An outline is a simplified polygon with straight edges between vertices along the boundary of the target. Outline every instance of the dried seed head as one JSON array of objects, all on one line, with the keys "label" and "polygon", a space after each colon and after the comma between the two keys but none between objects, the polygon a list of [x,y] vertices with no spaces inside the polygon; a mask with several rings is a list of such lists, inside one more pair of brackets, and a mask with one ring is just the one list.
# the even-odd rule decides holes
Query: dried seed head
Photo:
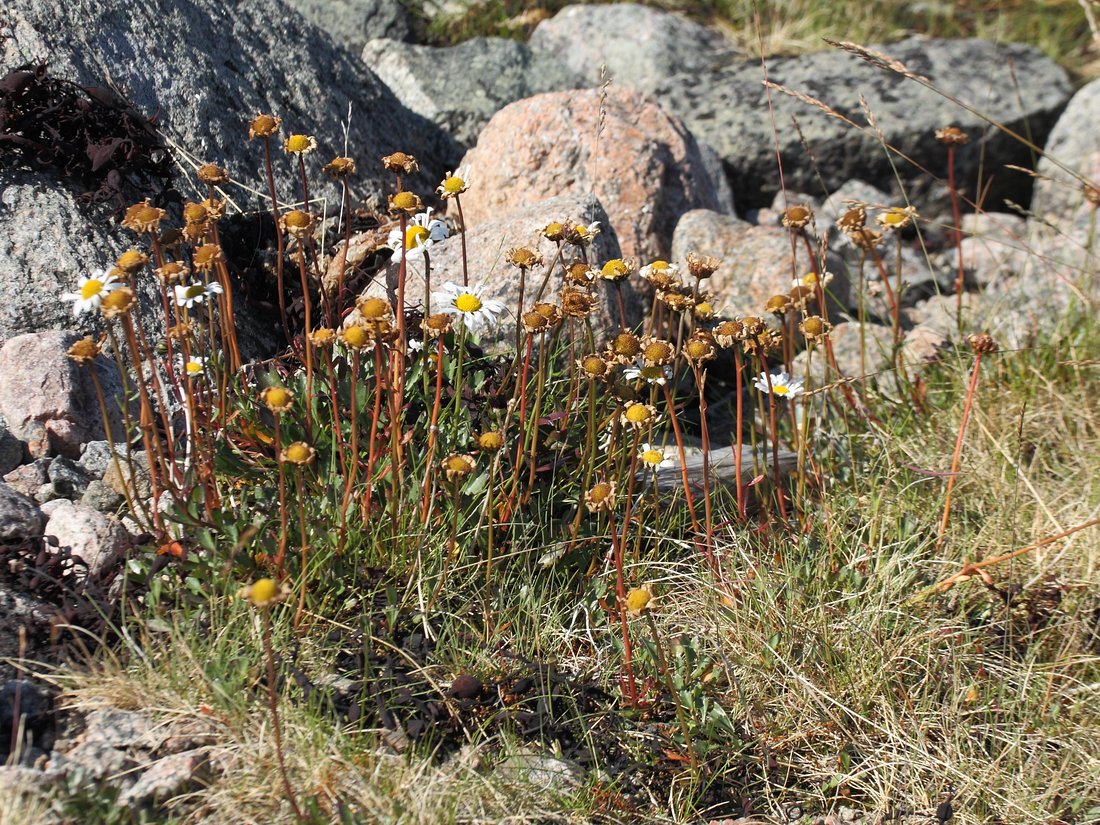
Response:
[{"label": "dried seed head", "polygon": [[597,221],[587,225],[570,222],[566,222],[564,229],[564,237],[567,242],[577,246],[589,246],[601,231],[600,225]]},{"label": "dried seed head", "polygon": [[693,277],[699,279],[706,279],[712,276],[717,269],[721,266],[721,261],[708,255],[698,255],[693,252],[689,252],[686,259],[689,274]]},{"label": "dried seed head", "polygon": [[251,121],[249,129],[249,138],[253,139],[257,137],[264,138],[269,138],[277,133],[281,124],[281,119],[267,114],[259,114]]},{"label": "dried seed head", "polygon": [[529,335],[533,335],[547,329],[550,325],[547,319],[539,313],[534,311],[530,311],[523,314],[521,320],[524,331]]},{"label": "dried seed head", "polygon": [[556,304],[541,302],[533,305],[533,310],[543,316],[551,326],[557,325],[562,319],[562,311]]},{"label": "dried seed head", "polygon": [[978,334],[969,335],[967,341],[973,351],[977,354],[989,354],[997,351],[998,346],[989,333],[985,332]]},{"label": "dried seed head", "polygon": [[95,360],[99,355],[101,351],[101,347],[99,343],[89,335],[77,341],[71,345],[67,352],[67,356],[79,365],[85,365]]},{"label": "dried seed head", "polygon": [[675,349],[670,342],[659,339],[648,338],[642,341],[642,356],[646,366],[663,366],[672,362],[675,357]]},{"label": "dried seed head", "polygon": [[657,292],[676,290],[682,286],[682,282],[678,275],[667,271],[658,271],[652,273],[648,279],[649,282]]},{"label": "dried seed head", "polygon": [[301,466],[311,463],[316,456],[316,452],[307,442],[297,441],[286,446],[282,451],[281,456],[281,460],[285,462]]},{"label": "dried seed head", "polygon": [[377,297],[367,297],[359,301],[356,305],[361,317],[367,321],[376,321],[384,319],[390,319],[393,315],[393,308],[387,300]]},{"label": "dried seed head", "polygon": [[586,290],[573,287],[567,287],[563,290],[561,304],[562,312],[566,315],[577,318],[585,318],[592,312],[596,305],[596,299]]},{"label": "dried seed head", "polygon": [[476,461],[473,455],[462,453],[453,453],[445,458],[442,463],[442,467],[448,480],[452,480],[465,477],[471,474],[476,468]]},{"label": "dried seed head", "polygon": [[713,306],[710,300],[706,298],[700,297],[696,302],[693,310],[693,314],[696,319],[703,321],[711,320],[716,314]]},{"label": "dried seed head", "polygon": [[149,263],[149,257],[143,253],[134,249],[130,249],[120,255],[115,264],[118,269],[128,274],[132,274],[141,269]]},{"label": "dried seed head", "polygon": [[213,269],[216,265],[224,260],[221,248],[218,244],[206,244],[197,248],[194,253],[192,259],[196,271],[203,272],[207,272]]},{"label": "dried seed head", "polygon": [[188,202],[183,207],[182,213],[185,223],[202,223],[206,221],[208,217],[207,211],[204,205],[200,203]]},{"label": "dried seed head", "polygon": [[804,311],[816,298],[816,291],[813,287],[804,285],[792,287],[788,297],[791,305],[800,311]]},{"label": "dried seed head", "polygon": [[313,346],[319,348],[327,348],[335,344],[336,334],[333,329],[327,327],[323,327],[317,329],[310,333],[310,341]]},{"label": "dried seed head", "polygon": [[882,233],[873,229],[862,229],[849,232],[848,235],[853,244],[860,248],[868,250],[872,249],[881,243],[883,239]]},{"label": "dried seed head", "polygon": [[742,332],[742,324],[738,321],[732,320],[719,323],[713,330],[713,334],[718,345],[724,348],[731,348]]},{"label": "dried seed head", "polygon": [[742,340],[759,336],[766,328],[766,324],[761,318],[754,316],[744,316],[740,321],[741,328],[740,337]]},{"label": "dried seed head", "polygon": [[608,350],[609,360],[614,360],[622,364],[632,363],[642,351],[642,342],[637,336],[629,332],[620,332],[612,341]]},{"label": "dried seed head", "polygon": [[564,240],[565,234],[565,226],[563,222],[554,221],[547,224],[541,232],[547,239],[556,242]]},{"label": "dried seed head", "polygon": [[423,210],[423,205],[421,199],[414,193],[403,190],[389,197],[389,211],[397,213],[404,212],[410,215],[414,214]]},{"label": "dried seed head", "polygon": [[789,229],[796,230],[800,230],[807,226],[813,219],[813,212],[806,206],[802,204],[795,204],[787,208],[784,213],[781,221],[783,226]]},{"label": "dried seed head", "polygon": [[155,269],[155,273],[165,285],[171,285],[182,283],[190,273],[189,268],[180,262],[170,261]]},{"label": "dried seed head", "polygon": [[273,386],[264,389],[261,394],[261,401],[272,413],[283,413],[289,411],[293,405],[294,397],[294,393],[289,389],[282,387]]},{"label": "dried seed head", "polygon": [[152,234],[157,232],[160,223],[166,214],[164,210],[152,206],[147,199],[141,203],[135,204],[126,210],[122,223],[123,226],[138,234]]},{"label": "dried seed head", "polygon": [[398,151],[382,158],[382,162],[385,169],[397,173],[413,174],[418,171],[419,167],[416,158],[406,153]]},{"label": "dried seed head", "polygon": [[949,126],[935,130],[935,139],[948,146],[959,146],[967,144],[970,138],[968,134],[956,126]]},{"label": "dried seed head", "polygon": [[356,172],[356,165],[354,160],[348,157],[338,156],[323,167],[323,171],[334,179],[343,179],[352,175]]},{"label": "dried seed head", "polygon": [[229,177],[226,169],[210,162],[199,167],[196,173],[200,181],[212,186],[223,185],[229,181]]},{"label": "dried seed head", "polygon": [[799,329],[807,340],[816,342],[821,340],[830,333],[832,329],[832,325],[825,321],[821,316],[813,315],[803,319],[799,326]]},{"label": "dried seed head", "polygon": [[854,206],[848,210],[841,216],[837,222],[837,227],[846,234],[857,232],[863,230],[866,222],[866,212],[863,206]]},{"label": "dried seed head", "polygon": [[586,377],[592,380],[607,378],[611,372],[610,366],[604,358],[596,354],[590,354],[583,357],[577,362],[578,366],[582,371]]},{"label": "dried seed head", "polygon": [[893,207],[883,212],[876,216],[876,223],[886,229],[895,231],[903,229],[909,226],[917,216],[917,212],[915,208],[911,206],[905,207]]},{"label": "dried seed head", "polygon": [[676,312],[689,312],[694,310],[695,302],[694,296],[690,290],[677,290],[661,290],[657,292],[657,299],[670,310]]},{"label": "dried seed head", "polygon": [[166,329],[166,333],[168,338],[175,341],[181,341],[190,337],[194,330],[193,324],[187,321],[182,321]]},{"label": "dried seed head", "polygon": [[315,221],[314,217],[309,213],[302,210],[291,210],[284,214],[281,221],[284,231],[297,238],[303,238],[311,234]]},{"label": "dried seed head", "polygon": [[433,339],[448,334],[453,330],[454,316],[448,313],[438,313],[430,315],[424,319],[421,326],[426,336]]},{"label": "dried seed head", "polygon": [[765,306],[765,311],[780,316],[784,315],[791,307],[791,301],[789,296],[784,294],[777,294],[768,299]]},{"label": "dried seed head", "polygon": [[509,263],[518,268],[525,269],[529,269],[542,263],[542,259],[537,253],[526,247],[517,247],[509,250],[507,254],[507,259]]},{"label": "dried seed head", "polygon": [[684,345],[684,355],[693,363],[699,365],[714,359],[716,355],[715,343],[712,334],[699,330],[694,333]]},{"label": "dried seed head", "polygon": [[109,320],[129,314],[137,302],[134,292],[128,287],[119,287],[104,295],[100,303],[100,310],[103,316]]},{"label": "dried seed head", "polygon": [[594,279],[595,275],[585,262],[581,261],[574,261],[565,269],[564,278],[564,283],[574,286],[588,288]]},{"label": "dried seed head", "polygon": [[591,512],[608,512],[613,509],[616,497],[616,484],[612,481],[601,481],[592,486],[584,495],[585,506]]}]

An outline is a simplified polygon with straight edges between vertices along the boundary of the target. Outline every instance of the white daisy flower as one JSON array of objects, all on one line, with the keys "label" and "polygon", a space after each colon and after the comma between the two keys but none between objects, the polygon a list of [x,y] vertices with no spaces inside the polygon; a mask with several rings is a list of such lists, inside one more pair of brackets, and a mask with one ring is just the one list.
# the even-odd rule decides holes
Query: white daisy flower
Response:
[{"label": "white daisy flower", "polygon": [[680,267],[676,264],[661,260],[657,260],[640,268],[639,275],[649,281],[655,274],[662,274],[674,278],[679,276],[680,272]]},{"label": "white daisy flower", "polygon": [[[775,395],[784,397],[793,398],[804,392],[804,382],[800,379],[793,379],[785,371],[770,374],[770,392]],[[754,381],[754,386],[763,393],[769,393],[769,374],[762,371],[760,375]]]},{"label": "white daisy flower", "polygon": [[183,363],[183,371],[187,376],[196,377],[204,374],[208,358],[199,356],[192,356]]},{"label": "white daisy flower", "polygon": [[[792,279],[792,286],[798,287],[803,286],[814,287],[818,281],[818,274],[812,271],[799,278]],[[820,283],[823,288],[828,286],[833,280],[833,273],[825,272],[820,275]]]},{"label": "white daisy flower", "polygon": [[648,468],[654,471],[664,468],[673,466],[674,462],[670,454],[663,447],[646,442],[641,445],[638,457]]},{"label": "white daisy flower", "polygon": [[446,281],[433,296],[437,298],[443,311],[456,314],[459,320],[469,328],[476,328],[482,325],[493,325],[506,308],[502,302],[487,298],[483,287],[472,285],[465,287]]},{"label": "white daisy flower", "polygon": [[655,384],[660,386],[664,386],[671,375],[671,369],[667,366],[646,366],[640,361],[634,366],[628,367],[623,370],[623,377],[629,381],[643,380],[648,384]]},{"label": "white daisy flower", "polygon": [[[421,255],[429,250],[435,244],[445,239],[448,235],[447,225],[442,221],[437,219],[433,220],[430,216],[433,210],[429,207],[425,212],[415,215],[406,227],[404,247],[409,257]],[[394,251],[391,262],[400,262],[402,255],[402,238],[400,228],[395,228],[388,234],[387,245]]]},{"label": "white daisy flower", "polygon": [[82,276],[79,282],[77,291],[65,293],[60,297],[64,300],[70,300],[74,302],[74,315],[78,316],[87,311],[94,311],[98,308],[103,297],[110,292],[123,285],[114,277],[105,270],[101,269],[94,271],[90,277]]},{"label": "white daisy flower", "polygon": [[218,281],[207,284],[197,282],[189,285],[178,285],[174,286],[175,294],[175,301],[177,306],[191,308],[209,298],[222,294],[224,290]]}]

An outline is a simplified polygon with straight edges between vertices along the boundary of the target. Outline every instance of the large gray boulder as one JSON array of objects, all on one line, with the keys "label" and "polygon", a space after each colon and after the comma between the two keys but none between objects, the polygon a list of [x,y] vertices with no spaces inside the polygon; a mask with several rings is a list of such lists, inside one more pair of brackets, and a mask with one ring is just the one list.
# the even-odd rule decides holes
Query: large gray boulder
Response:
[{"label": "large gray boulder", "polygon": [[[52,73],[87,85],[113,86],[145,114],[158,116],[158,125],[187,158],[224,164],[235,178],[263,190],[263,153],[258,141],[248,141],[248,121],[259,111],[283,117],[285,130],[315,134],[320,147],[308,164],[313,172],[334,156],[345,154],[343,124],[350,114],[347,150],[360,161],[354,184],[361,194],[378,197],[393,178],[382,170],[378,158],[399,149],[415,154],[426,169],[426,181],[435,181],[458,156],[457,146],[426,120],[408,111],[358,58],[345,52],[328,36],[278,0],[191,0],[185,3],[135,3],[130,0],[13,0],[6,4],[13,36],[0,41],[2,64],[10,67],[48,54]],[[280,145],[275,152],[279,178],[290,196],[291,166]],[[336,189],[321,187],[320,192],[335,195]]]},{"label": "large gray boulder", "polygon": [[287,4],[353,54],[359,54],[366,43],[374,38],[387,38],[402,41],[409,40],[412,35],[411,17],[407,8],[397,0],[286,0]]},{"label": "large gray boulder", "polygon": [[371,40],[362,51],[363,60],[393,91],[404,105],[441,127],[464,145],[473,145],[481,129],[495,113],[508,104],[543,92],[574,88],[583,85],[579,74],[567,68],[554,57],[531,49],[527,44],[504,38],[477,37],[454,46],[441,48],[408,44],[390,39]]},{"label": "large gray boulder", "polygon": [[680,15],[633,3],[567,6],[551,18],[540,23],[530,38],[532,48],[553,56],[583,77],[587,86],[597,86],[602,82],[601,71],[604,67],[615,84],[645,91],[655,90],[670,76],[680,73],[705,73],[736,60],[740,56],[730,42],[719,32],[694,22]]},{"label": "large gray boulder", "polygon": [[[770,93],[787,187],[816,194],[856,176],[885,190],[894,189],[893,159],[910,195],[918,203],[932,176],[897,155],[903,153],[941,178],[946,174],[946,150],[933,137],[935,129],[954,124],[971,134],[971,142],[957,151],[956,168],[959,184],[972,195],[991,178],[993,184],[984,202],[988,209],[1000,209],[1006,196],[1026,204],[1032,178],[1005,168],[1006,164],[1030,165],[1032,150],[979,117],[915,81],[846,52],[836,50],[768,61],[770,81],[818,100],[863,129],[774,88]],[[880,48],[932,84],[1014,131],[1029,134],[1040,145],[1069,98],[1070,86],[1064,70],[1033,47],[1013,43],[997,44],[982,40],[943,40],[912,37]],[[741,209],[769,204],[778,187],[772,119],[759,61],[747,61],[708,71],[677,73],[652,89],[664,106],[679,116],[697,137],[717,150],[729,173]],[[860,107],[862,94],[886,142],[896,151],[890,158]]]}]

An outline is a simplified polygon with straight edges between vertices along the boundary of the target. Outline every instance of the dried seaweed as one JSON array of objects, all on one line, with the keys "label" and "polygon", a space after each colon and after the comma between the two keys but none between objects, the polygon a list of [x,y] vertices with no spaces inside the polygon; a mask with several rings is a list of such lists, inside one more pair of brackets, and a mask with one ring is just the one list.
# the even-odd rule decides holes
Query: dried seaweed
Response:
[{"label": "dried seaweed", "polygon": [[82,189],[81,200],[88,202],[113,201],[120,207],[154,191],[160,192],[169,185],[172,175],[171,152],[156,129],[155,118],[148,118],[115,92],[101,87],[82,87],[70,81],[50,76],[47,64],[25,64],[9,71],[0,81],[0,165],[37,170],[49,169],[76,182]]}]

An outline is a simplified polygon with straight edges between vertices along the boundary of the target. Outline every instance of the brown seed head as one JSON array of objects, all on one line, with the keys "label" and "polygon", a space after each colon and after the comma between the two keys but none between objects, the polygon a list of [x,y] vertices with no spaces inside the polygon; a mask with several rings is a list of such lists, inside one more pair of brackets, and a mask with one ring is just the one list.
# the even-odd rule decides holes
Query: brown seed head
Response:
[{"label": "brown seed head", "polygon": [[120,255],[115,264],[118,269],[128,274],[132,274],[140,270],[149,263],[149,257],[138,250],[134,249],[130,249]]},{"label": "brown seed head", "polygon": [[452,453],[442,461],[442,467],[448,480],[452,480],[465,477],[471,474],[476,468],[476,461],[473,455],[462,453]]},{"label": "brown seed head", "polygon": [[136,303],[135,293],[128,287],[120,287],[104,295],[100,303],[100,311],[105,318],[110,319],[127,315],[132,310]]},{"label": "brown seed head", "polygon": [[419,166],[416,158],[406,153],[398,151],[382,158],[382,162],[385,169],[396,173],[413,174],[419,170]]},{"label": "brown seed head", "polygon": [[551,326],[557,325],[562,319],[562,310],[555,304],[543,302],[539,302],[533,306],[533,310],[543,316]]},{"label": "brown seed head", "polygon": [[596,299],[587,290],[567,286],[562,293],[561,307],[564,314],[575,318],[585,318],[592,312],[596,304]]},{"label": "brown seed head", "polygon": [[837,221],[837,227],[846,234],[863,231],[866,221],[866,212],[863,206],[854,206],[845,212]]},{"label": "brown seed head", "polygon": [[423,210],[423,205],[421,199],[414,193],[403,190],[389,197],[389,210],[393,213],[398,213],[403,212],[410,215],[414,214]]},{"label": "brown seed head", "polygon": [[155,274],[163,281],[165,285],[171,285],[182,283],[190,273],[189,267],[179,262],[170,261],[154,270]]},{"label": "brown seed head", "polygon": [[335,179],[344,179],[356,173],[356,165],[353,159],[348,157],[338,156],[323,167],[323,171],[331,177]]},{"label": "brown seed head", "polygon": [[138,234],[153,233],[157,232],[160,223],[166,214],[164,210],[152,206],[147,199],[141,203],[135,204],[126,210],[122,223],[123,226]]},{"label": "brown seed head", "polygon": [[67,352],[67,356],[79,365],[85,365],[90,363],[96,359],[101,351],[101,347],[99,343],[89,335],[77,341],[71,345]]},{"label": "brown seed head", "polygon": [[433,339],[448,334],[453,330],[454,316],[448,313],[438,313],[430,315],[424,319],[421,326],[426,336]]},{"label": "brown seed head", "polygon": [[871,229],[861,229],[849,232],[848,235],[853,244],[860,248],[868,250],[872,249],[881,243],[883,238],[883,234],[877,230]]},{"label": "brown seed head", "polygon": [[982,333],[969,335],[967,341],[973,351],[977,354],[989,354],[998,351],[998,345],[987,331]]},{"label": "brown seed head", "polygon": [[388,301],[379,297],[368,297],[360,300],[356,305],[361,317],[367,321],[376,321],[384,319],[390,319],[393,315],[393,311],[392,307]]},{"label": "brown seed head", "polygon": [[181,341],[190,338],[194,330],[193,324],[187,321],[182,321],[166,329],[166,333],[168,338],[175,341]]},{"label": "brown seed head", "polygon": [[765,306],[765,311],[771,313],[781,316],[785,314],[791,307],[791,301],[788,295],[782,294],[777,294],[768,299]]},{"label": "brown seed head", "polygon": [[585,507],[592,513],[603,511],[608,512],[613,509],[616,497],[616,484],[611,481],[601,481],[592,486],[584,495]]},{"label": "brown seed head", "polygon": [[212,186],[223,185],[229,181],[229,177],[226,169],[213,163],[207,163],[199,167],[196,173],[200,181]]},{"label": "brown seed head", "polygon": [[206,244],[196,249],[192,259],[195,269],[200,272],[206,272],[212,270],[216,265],[224,260],[223,254],[220,246],[216,244]]},{"label": "brown seed head", "polygon": [[741,330],[740,335],[740,339],[754,338],[761,334],[766,328],[766,324],[761,318],[754,316],[746,316],[740,319]]},{"label": "brown seed head", "polygon": [[810,303],[816,300],[816,291],[812,286],[800,285],[802,286],[793,286],[788,296],[791,305],[800,311],[804,311]]},{"label": "brown seed head", "polygon": [[691,290],[675,289],[670,290],[659,290],[657,293],[657,299],[670,310],[676,312],[689,312],[694,310],[695,301]]},{"label": "brown seed head", "polygon": [[822,340],[832,330],[832,325],[825,321],[821,316],[813,315],[803,319],[799,326],[800,330],[807,340],[814,341]]},{"label": "brown seed head", "polygon": [[693,277],[700,279],[710,278],[721,265],[721,261],[708,255],[698,255],[693,252],[689,252],[686,260],[689,274]]},{"label": "brown seed head", "polygon": [[188,202],[183,208],[182,212],[185,223],[202,223],[206,221],[208,217],[207,211],[204,205],[200,203]]},{"label": "brown seed head", "polygon": [[291,210],[284,214],[281,221],[284,231],[296,238],[303,238],[311,234],[315,221],[314,217],[309,213],[302,210]]},{"label": "brown seed head", "polygon": [[712,334],[700,330],[695,332],[684,345],[684,354],[692,363],[701,364],[714,359],[716,355],[715,343]]},{"label": "brown seed head", "polygon": [[612,341],[608,350],[608,358],[622,364],[631,364],[642,351],[642,343],[639,337],[629,332],[620,332]]},{"label": "brown seed head", "polygon": [[811,222],[813,218],[813,212],[806,206],[802,204],[795,204],[787,208],[784,213],[781,221],[783,226],[789,229],[796,230],[801,230]]},{"label": "brown seed head", "polygon": [[249,131],[249,138],[253,139],[257,137],[264,138],[269,138],[277,133],[281,124],[281,119],[267,114],[259,114],[251,120]]},{"label": "brown seed head", "polygon": [[668,271],[656,271],[651,273],[648,279],[649,283],[653,286],[654,290],[658,292],[677,290],[682,287],[682,282],[678,274]]},{"label": "brown seed head", "polygon": [[659,339],[648,338],[643,340],[642,355],[645,365],[650,367],[667,365],[675,359],[675,349],[670,342]]},{"label": "brown seed head", "polygon": [[611,372],[610,366],[604,358],[596,354],[590,354],[583,357],[577,362],[578,366],[582,371],[586,377],[593,380],[607,378]]},{"label": "brown seed head", "polygon": [[935,139],[948,146],[960,146],[969,143],[969,135],[958,127],[953,125],[935,130]]},{"label": "brown seed head", "polygon": [[542,259],[537,253],[526,247],[517,247],[509,250],[507,254],[507,259],[510,264],[521,269],[529,269],[535,266],[541,265]]},{"label": "brown seed head", "polygon": [[718,345],[724,348],[729,348],[733,346],[734,342],[739,336],[742,330],[742,324],[738,321],[732,320],[719,323],[713,330],[713,334]]},{"label": "brown seed head", "polygon": [[1089,183],[1083,186],[1083,192],[1085,200],[1094,208],[1100,205],[1100,188],[1099,186]]}]

